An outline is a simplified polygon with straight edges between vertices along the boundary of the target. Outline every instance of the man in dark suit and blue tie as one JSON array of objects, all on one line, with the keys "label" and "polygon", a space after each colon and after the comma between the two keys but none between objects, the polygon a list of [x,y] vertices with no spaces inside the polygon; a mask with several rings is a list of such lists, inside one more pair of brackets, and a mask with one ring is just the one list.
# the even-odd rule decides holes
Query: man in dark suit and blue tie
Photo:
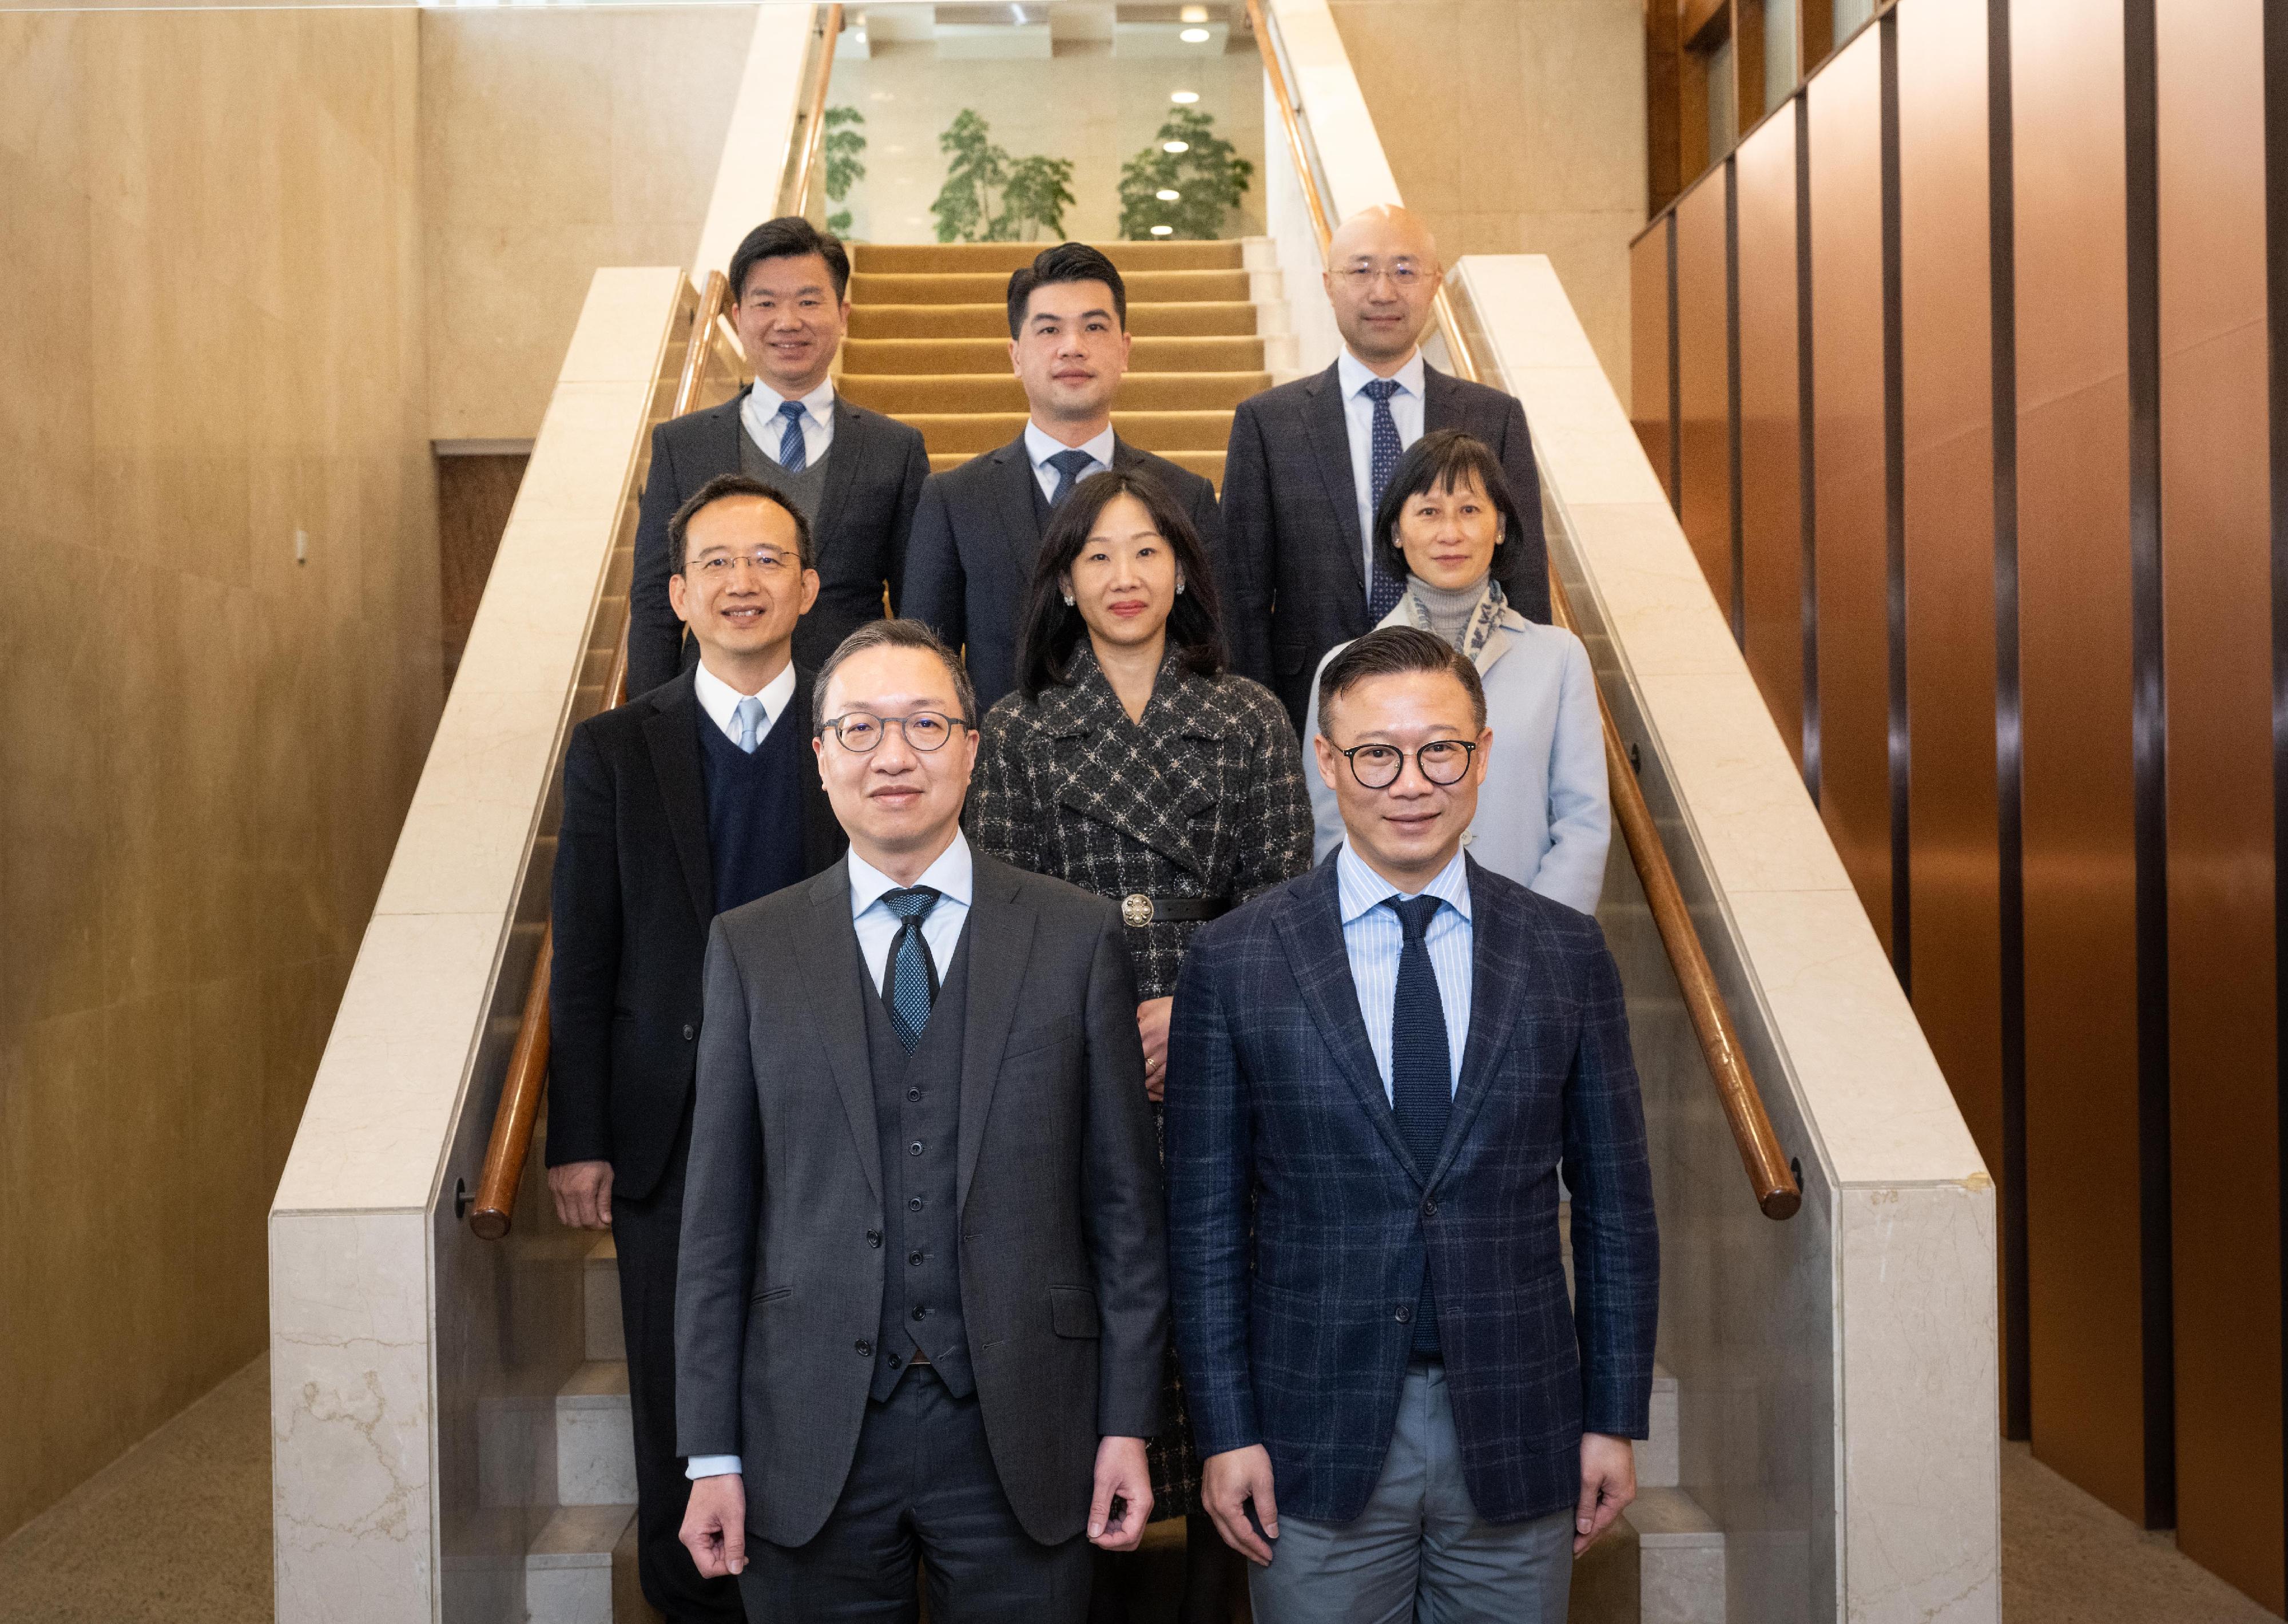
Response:
[{"label": "man in dark suit and blue tie", "polygon": [[1160,482],[1187,515],[1212,558],[1222,537],[1214,488],[1203,477],[1117,438],[1112,426],[1111,410],[1130,353],[1124,282],[1108,257],[1090,245],[1068,242],[1045,251],[1012,275],[1006,294],[1012,362],[1029,402],[1029,422],[1017,441],[929,479],[913,523],[902,612],[929,623],[953,647],[963,648],[968,672],[986,710],[1014,685],[1019,627],[1049,516],[1083,477],[1110,468],[1143,471]]},{"label": "man in dark suit and blue tie", "polygon": [[[1180,1354],[1209,1512],[1229,1543],[1252,1558],[1254,1615],[1264,1624],[1420,1618],[1489,1624],[1561,1624],[1573,1559],[1634,1496],[1632,1439],[1647,1436],[1657,1300],[1657,1246],[1643,1123],[1619,980],[1595,921],[1471,863],[1461,849],[1492,744],[1475,670],[1434,634],[1394,626],[1361,637],[1322,675],[1317,767],[1337,792],[1347,838],[1331,861],[1197,933],[1175,994],[1166,1119],[1172,1273]],[[1569,1310],[1559,1215],[1561,1162],[1569,1193],[1576,1297]]]},{"label": "man in dark suit and blue tie", "polygon": [[547,1174],[560,1220],[570,1226],[615,1230],[637,1468],[639,1573],[647,1597],[672,1621],[742,1619],[735,1587],[698,1574],[678,1537],[688,1489],[675,1446],[674,1327],[675,1288],[702,1003],[702,957],[714,915],[830,867],[844,844],[806,742],[809,679],[790,656],[798,624],[819,592],[811,537],[798,508],[767,487],[733,473],[703,485],[667,526],[671,603],[691,631],[701,663],[629,705],[600,712],[575,728],[565,755],[563,810],[554,872]]},{"label": "man in dark suit and blue tie", "polygon": [[1328,370],[1250,397],[1235,412],[1222,485],[1225,591],[1235,669],[1271,687],[1287,706],[1299,736],[1309,736],[1304,710],[1315,665],[1330,648],[1363,634],[1391,611],[1404,587],[1372,557],[1371,518],[1401,454],[1429,430],[1464,429],[1494,450],[1523,521],[1497,555],[1495,576],[1509,602],[1529,619],[1546,624],[1551,617],[1539,481],[1521,405],[1513,395],[1428,368],[1418,347],[1442,278],[1435,241],[1419,219],[1402,209],[1377,205],[1350,218],[1332,236],[1323,280],[1346,348]]}]

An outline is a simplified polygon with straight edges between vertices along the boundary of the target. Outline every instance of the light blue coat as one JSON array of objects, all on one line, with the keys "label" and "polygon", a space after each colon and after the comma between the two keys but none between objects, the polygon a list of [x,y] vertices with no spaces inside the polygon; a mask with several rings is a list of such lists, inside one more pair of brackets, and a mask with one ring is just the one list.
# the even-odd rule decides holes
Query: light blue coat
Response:
[{"label": "light blue coat", "polygon": [[[1463,840],[1473,859],[1537,893],[1584,912],[1593,913],[1601,895],[1611,824],[1601,722],[1591,665],[1584,644],[1569,631],[1529,621],[1508,608],[1475,662],[1486,693],[1492,745],[1475,820]],[[1334,792],[1323,781],[1314,759],[1305,765],[1315,820],[1314,861],[1320,861],[1346,838]],[[1306,716],[1315,724],[1319,701],[1319,674],[1345,644],[1330,650],[1315,673]],[[1380,626],[1412,625],[1410,601],[1403,597]]]}]

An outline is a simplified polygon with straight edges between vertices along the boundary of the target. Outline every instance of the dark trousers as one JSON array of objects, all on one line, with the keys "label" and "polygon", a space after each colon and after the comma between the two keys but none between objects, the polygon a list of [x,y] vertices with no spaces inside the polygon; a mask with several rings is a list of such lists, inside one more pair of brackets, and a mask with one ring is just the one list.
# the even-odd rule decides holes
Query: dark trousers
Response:
[{"label": "dark trousers", "polygon": [[911,1369],[886,1402],[870,1402],[848,1481],[823,1530],[803,1547],[784,1548],[750,1533],[741,1587],[751,1616],[780,1624],[913,1624],[918,1618],[917,1566],[926,1564],[930,1624],[1078,1624],[1085,1618],[1091,1581],[1091,1548],[1084,1537],[1050,1547],[1034,1541],[1017,1522],[992,1462],[978,1401],[954,1399],[933,1369]]},{"label": "dark trousers", "polygon": [[703,1578],[678,1537],[690,1493],[683,1459],[676,1453],[674,1311],[683,1199],[691,1126],[688,1108],[660,1185],[641,1201],[614,1198],[613,1218],[630,1384],[638,1496],[639,1573],[645,1597],[674,1624],[693,1620],[722,1620],[743,1624],[744,1615],[735,1580]]}]

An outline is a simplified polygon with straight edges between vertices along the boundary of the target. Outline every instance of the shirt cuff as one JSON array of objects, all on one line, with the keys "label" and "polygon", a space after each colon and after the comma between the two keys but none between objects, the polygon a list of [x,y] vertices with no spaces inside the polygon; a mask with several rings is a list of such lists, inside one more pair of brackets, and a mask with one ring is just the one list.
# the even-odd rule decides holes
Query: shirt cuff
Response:
[{"label": "shirt cuff", "polygon": [[723,1475],[743,1475],[743,1460],[739,1455],[691,1456],[687,1466],[687,1477],[692,1480]]}]

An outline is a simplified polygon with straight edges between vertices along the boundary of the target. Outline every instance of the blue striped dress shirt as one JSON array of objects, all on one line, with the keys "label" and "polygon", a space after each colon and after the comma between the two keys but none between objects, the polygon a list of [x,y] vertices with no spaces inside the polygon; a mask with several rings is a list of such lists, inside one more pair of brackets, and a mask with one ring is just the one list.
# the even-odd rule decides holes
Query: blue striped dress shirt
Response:
[{"label": "blue striped dress shirt", "polygon": [[[1370,1042],[1387,1098],[1393,1090],[1393,1031],[1396,983],[1404,939],[1404,928],[1394,910],[1381,905],[1386,897],[1406,896],[1356,856],[1347,842],[1337,852],[1339,912],[1351,974]],[[1471,1014],[1474,941],[1466,858],[1460,850],[1419,895],[1434,895],[1444,904],[1434,915],[1425,936],[1446,1021],[1451,1086],[1458,1090]]]}]

